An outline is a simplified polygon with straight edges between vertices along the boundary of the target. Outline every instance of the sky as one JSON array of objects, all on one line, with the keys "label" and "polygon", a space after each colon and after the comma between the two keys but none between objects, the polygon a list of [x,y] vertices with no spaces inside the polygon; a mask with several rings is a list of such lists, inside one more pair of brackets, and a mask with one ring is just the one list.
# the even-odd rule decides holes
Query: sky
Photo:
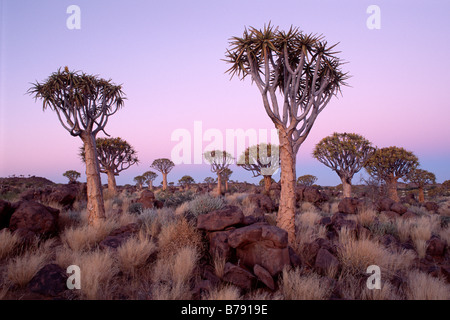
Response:
[{"label": "sky", "polygon": [[[318,117],[311,132],[297,154],[297,175],[312,174],[318,177],[317,184],[334,186],[340,183],[337,174],[313,158],[311,154],[314,147],[321,139],[335,132],[354,132],[362,135],[378,147],[398,146],[413,152],[419,159],[422,168],[435,173],[438,183],[450,179],[450,103],[448,98],[450,66],[449,1],[323,0],[268,1],[264,0],[228,1],[108,1],[56,0],[52,1],[0,0],[0,177],[15,175],[31,175],[42,176],[61,184],[68,180],[61,175],[68,170],[78,170],[85,182],[84,166],[77,154],[82,144],[80,138],[71,136],[60,124],[55,113],[50,110],[43,111],[42,104],[26,93],[32,82],[45,80],[51,73],[64,66],[108,79],[123,86],[127,99],[123,108],[110,118],[105,131],[111,136],[124,138],[137,150],[140,162],[117,176],[118,185],[133,184],[133,177],[149,170],[153,159],[170,157],[178,142],[171,137],[180,130],[191,133],[192,159],[194,163],[194,139],[204,152],[209,144],[208,134],[220,132],[226,145],[226,130],[249,130],[259,133],[269,131],[275,127],[265,112],[258,88],[248,79],[241,81],[225,73],[229,66],[223,61],[231,36],[241,36],[246,26],[261,28],[269,22],[286,30],[292,25],[308,33],[322,34],[329,43],[338,43],[339,57],[348,62],[342,67],[352,76],[342,93],[333,99]],[[189,174],[198,182],[212,175],[207,164],[179,164],[169,173],[169,181],[177,182],[182,175]],[[233,174],[230,179],[255,183],[261,179],[232,164]],[[368,29],[367,22],[373,13],[366,11],[371,4],[380,8],[380,29]],[[69,29],[67,23],[73,13],[67,10],[73,4],[80,8],[80,29]],[[107,183],[106,176],[102,174],[102,182]],[[359,172],[353,180],[358,183]]]}]

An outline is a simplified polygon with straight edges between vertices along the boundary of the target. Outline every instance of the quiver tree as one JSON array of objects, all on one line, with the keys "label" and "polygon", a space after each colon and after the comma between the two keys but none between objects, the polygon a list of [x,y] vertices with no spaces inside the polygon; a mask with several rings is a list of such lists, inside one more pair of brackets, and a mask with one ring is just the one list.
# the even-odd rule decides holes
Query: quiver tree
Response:
[{"label": "quiver tree", "polygon": [[153,182],[156,178],[158,176],[155,172],[151,171],[146,171],[142,176],[144,179],[144,183],[147,184],[149,190],[153,190]]},{"label": "quiver tree", "polygon": [[389,147],[385,148],[377,149],[367,161],[365,165],[365,168],[370,175],[385,182],[387,190],[388,197],[395,201],[400,201],[397,192],[397,185],[398,179],[403,178],[418,166],[418,158],[411,152],[405,150],[405,149],[397,147]]},{"label": "quiver tree", "polygon": [[70,71],[66,66],[63,70],[59,69],[53,73],[42,83],[37,82],[27,91],[37,99],[42,99],[44,111],[47,107],[56,112],[61,125],[73,136],[79,136],[84,144],[86,164],[88,221],[91,225],[105,218],[105,213],[99,167],[96,150],[95,138],[98,133],[104,130],[110,116],[114,114],[123,106],[124,98],[121,85],[115,85],[109,80],[102,79],[97,76],[88,74],[78,71]]},{"label": "quiver tree", "polygon": [[222,174],[229,166],[229,165],[233,163],[234,159],[231,155],[225,151],[215,150],[213,151],[206,151],[204,154],[205,159],[211,166],[211,171],[217,174],[217,186],[218,184],[217,192],[219,196],[222,195]]},{"label": "quiver tree", "polygon": [[145,178],[141,175],[134,177],[133,181],[137,184],[135,185],[140,189],[142,189],[143,185],[145,181]]},{"label": "quiver tree", "polygon": [[81,174],[78,172],[74,170],[69,170],[64,173],[63,172],[63,176],[69,179],[69,183],[74,183],[80,178]]},{"label": "quiver tree", "polygon": [[245,29],[242,37],[231,37],[230,47],[226,55],[226,61],[232,65],[227,71],[232,77],[236,75],[242,80],[249,75],[261,93],[264,107],[266,112],[278,130],[281,166],[281,191],[277,225],[288,232],[289,242],[293,243],[295,236],[295,182],[296,174],[295,170],[296,156],[300,146],[308,136],[317,117],[333,97],[339,92],[347,77],[340,69],[342,63],[335,55],[333,49],[336,45],[329,46],[322,36],[304,34],[297,28],[292,27],[286,32],[269,25],[262,30],[258,30],[252,27]]},{"label": "quiver tree", "polygon": [[189,186],[190,185],[195,183],[195,181],[191,176],[187,175],[184,176],[178,180],[179,185],[187,189]]},{"label": "quiver tree", "polygon": [[[119,173],[127,169],[131,166],[139,162],[135,149],[126,141],[118,137],[116,138],[96,138],[96,148],[99,165],[101,173],[107,174],[108,180],[108,189],[112,196],[113,195],[117,194],[117,189],[115,177],[119,175]],[[85,161],[85,151],[83,146],[80,151],[80,155],[84,163]]]},{"label": "quiver tree", "polygon": [[161,158],[153,161],[153,162],[151,166],[149,166],[162,173],[163,179],[163,191],[167,190],[167,185],[168,185],[167,181],[167,177],[168,173],[172,170],[175,165],[170,159],[165,158]]},{"label": "quiver tree", "polygon": [[257,145],[247,148],[240,157],[237,163],[237,165],[248,171],[251,171],[254,177],[263,176],[264,182],[265,182],[264,186],[265,194],[269,193],[270,188],[272,181],[272,176],[280,167],[279,147],[277,145],[261,143]]},{"label": "quiver tree", "polygon": [[316,176],[312,175],[304,175],[297,178],[297,184],[302,185],[308,187],[312,186],[318,179]]},{"label": "quiver tree", "polygon": [[225,187],[225,192],[228,192],[229,188],[229,184],[228,183],[231,176],[233,172],[231,169],[227,168],[221,172],[221,176],[223,183],[224,181]]},{"label": "quiver tree", "polygon": [[362,169],[375,150],[370,141],[369,141],[362,136],[354,133],[335,133],[321,140],[315,147],[313,151],[313,155],[317,160],[337,173],[342,182],[343,190],[343,197],[351,197],[351,189],[353,176]]},{"label": "quiver tree", "polygon": [[424,194],[424,189],[425,185],[432,184],[436,183],[436,178],[434,174],[428,171],[422,169],[416,168],[408,173],[406,176],[405,180],[414,183],[418,186],[419,192],[419,196],[418,196],[420,204],[421,203],[423,203],[425,199]]}]

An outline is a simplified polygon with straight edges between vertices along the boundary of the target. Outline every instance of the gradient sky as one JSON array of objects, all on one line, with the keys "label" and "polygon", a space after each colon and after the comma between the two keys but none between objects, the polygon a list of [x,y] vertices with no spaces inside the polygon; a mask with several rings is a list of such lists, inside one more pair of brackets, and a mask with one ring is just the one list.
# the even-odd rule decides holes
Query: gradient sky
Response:
[{"label": "gradient sky", "polygon": [[[203,130],[218,129],[225,135],[225,129],[272,129],[273,125],[264,110],[259,92],[249,79],[241,81],[224,73],[228,67],[223,60],[230,36],[241,36],[245,26],[261,27],[269,21],[285,30],[292,24],[307,32],[322,34],[330,44],[339,42],[340,57],[349,62],[344,67],[352,76],[342,95],[334,99],[319,116],[307,140],[301,147],[297,157],[297,175],[315,174],[320,185],[336,185],[340,183],[338,175],[311,157],[313,146],[324,137],[335,132],[353,132],[363,135],[378,147],[397,146],[414,152],[419,158],[422,168],[434,172],[439,183],[450,178],[450,104],[449,100],[450,48],[450,1],[367,1],[363,0],[275,1],[256,0],[216,1],[97,1],[65,0],[43,1],[1,0],[0,93],[0,177],[16,174],[43,176],[55,182],[67,182],[62,173],[72,168],[84,174],[84,168],[77,155],[82,140],[70,135],[60,124],[55,113],[50,110],[43,112],[41,102],[35,102],[26,92],[31,82],[44,80],[53,72],[63,66],[108,78],[122,85],[127,98],[124,108],[110,118],[106,131],[112,136],[120,136],[134,146],[142,163],[121,173],[117,180],[119,185],[132,183],[133,177],[147,171],[153,159],[169,156],[176,143],[170,140],[173,130],[184,128],[193,133],[194,121],[202,121]],[[169,181],[177,181],[183,174],[190,174],[197,182],[212,174],[207,165],[179,165],[170,173]],[[381,10],[381,30],[369,30],[366,26],[367,6],[377,4]],[[81,30],[68,30],[66,8],[73,3],[81,8]],[[257,182],[249,173],[233,165],[233,180]]]}]

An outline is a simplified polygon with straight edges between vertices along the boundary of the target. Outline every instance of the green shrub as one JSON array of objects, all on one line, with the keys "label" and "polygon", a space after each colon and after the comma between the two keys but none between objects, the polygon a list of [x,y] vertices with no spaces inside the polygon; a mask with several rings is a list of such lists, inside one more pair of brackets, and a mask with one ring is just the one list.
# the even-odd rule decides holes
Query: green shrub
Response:
[{"label": "green shrub", "polygon": [[372,234],[376,235],[381,236],[388,234],[392,235],[396,237],[398,236],[398,231],[395,223],[393,222],[382,222],[376,221],[372,223],[368,226],[368,227]]},{"label": "green shrub", "polygon": [[194,197],[194,192],[190,190],[189,190],[182,192],[178,191],[171,193],[173,192],[167,191],[162,191],[158,193],[156,193],[155,198],[160,201],[164,202],[164,206],[167,207],[177,207],[183,203],[192,200]]},{"label": "green shrub", "polygon": [[221,209],[225,207],[225,200],[221,197],[214,197],[208,194],[204,194],[196,197],[193,200],[189,202],[188,207],[188,212],[195,217],[201,214],[205,214],[213,211]]},{"label": "green shrub", "polygon": [[132,202],[129,206],[129,213],[134,214],[141,214],[143,210],[143,205],[141,203],[137,202],[133,203]]}]

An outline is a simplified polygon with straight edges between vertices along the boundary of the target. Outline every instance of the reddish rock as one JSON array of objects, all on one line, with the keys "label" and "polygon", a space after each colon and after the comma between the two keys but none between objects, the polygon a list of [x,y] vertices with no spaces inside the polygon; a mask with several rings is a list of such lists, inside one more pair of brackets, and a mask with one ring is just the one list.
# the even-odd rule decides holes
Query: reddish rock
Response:
[{"label": "reddish rock", "polygon": [[427,246],[426,253],[427,255],[436,256],[444,256],[445,252],[446,245],[445,241],[444,241],[437,237],[433,236],[430,240],[427,241]]},{"label": "reddish rock", "polygon": [[229,236],[228,242],[230,246],[234,248],[241,247],[254,242],[263,241],[267,242],[271,247],[280,248],[286,248],[288,244],[287,233],[286,231],[280,228],[263,223],[257,223],[252,225],[237,229],[232,232]]},{"label": "reddish rock", "polygon": [[265,284],[269,289],[274,290],[275,290],[275,284],[273,278],[269,272],[261,266],[257,264],[256,264],[253,269],[253,272],[258,279],[259,280]]},{"label": "reddish rock", "polygon": [[328,197],[323,193],[322,193],[317,189],[313,187],[308,187],[304,190],[303,195],[303,201],[304,201],[316,204],[322,202],[327,201],[328,199]]},{"label": "reddish rock", "polygon": [[383,214],[390,219],[393,220],[401,216],[397,213],[393,211],[381,211],[381,214]]},{"label": "reddish rock", "polygon": [[406,219],[417,218],[418,216],[417,214],[410,211],[408,211],[402,215],[402,218]]},{"label": "reddish rock", "polygon": [[392,211],[401,215],[407,212],[407,207],[400,203],[400,202],[396,202],[392,204],[390,208],[390,211]]},{"label": "reddish rock", "polygon": [[249,194],[246,200],[248,203],[253,204],[258,208],[260,208],[263,212],[268,213],[269,213],[273,212],[275,208],[273,203],[271,199],[268,195],[262,194]]},{"label": "reddish rock", "polygon": [[116,249],[130,238],[131,236],[139,231],[139,225],[135,223],[132,223],[125,226],[123,226],[112,231],[105,239],[101,241],[99,245],[100,249]]},{"label": "reddish rock", "polygon": [[360,211],[361,211],[363,206],[363,202],[357,198],[343,198],[339,203],[338,208],[339,212],[347,214],[356,214]]},{"label": "reddish rock", "polygon": [[380,200],[378,204],[378,211],[390,211],[391,207],[395,202],[395,201],[389,198],[384,198]]},{"label": "reddish rock", "polygon": [[59,265],[55,264],[48,264],[38,271],[29,283],[28,285],[28,289],[33,292],[46,296],[56,296],[63,292],[63,291],[67,289],[67,284],[68,274]]},{"label": "reddish rock", "polygon": [[224,274],[222,280],[231,283],[236,286],[246,290],[250,290],[254,286],[256,281],[256,277],[248,271],[242,268],[231,263],[227,262],[224,269]]},{"label": "reddish rock", "polygon": [[290,262],[293,267],[296,267],[301,266],[301,259],[299,255],[290,247],[288,247],[289,252]]},{"label": "reddish rock", "polygon": [[7,228],[9,225],[11,217],[14,211],[10,203],[6,201],[0,199],[0,230],[4,228]]},{"label": "reddish rock", "polygon": [[49,207],[34,201],[21,201],[13,205],[14,212],[11,217],[9,227],[11,231],[19,233],[26,241],[31,240],[36,236],[43,237],[50,237],[55,236],[58,232],[58,224],[59,210]]},{"label": "reddish rock", "polygon": [[340,264],[339,263],[338,259],[327,250],[322,248],[320,248],[317,254],[314,267],[318,272],[322,274],[326,274],[328,270],[332,270],[333,268],[336,270],[338,269]]},{"label": "reddish rock", "polygon": [[431,212],[438,213],[439,207],[439,205],[437,203],[433,202],[427,202],[423,204],[425,205],[423,206],[427,209],[426,210]]},{"label": "reddish rock", "polygon": [[155,196],[153,192],[147,189],[147,190],[142,191],[141,195],[140,196],[136,201],[137,203],[141,203],[143,208],[147,208],[151,209],[155,207],[155,200],[156,202]]},{"label": "reddish rock", "polygon": [[230,231],[222,231],[212,232],[208,235],[209,237],[209,242],[210,246],[209,251],[212,257],[219,256],[229,259],[230,258],[232,254],[232,250],[228,243],[228,237],[231,232],[233,232],[233,230],[228,230]]},{"label": "reddish rock", "polygon": [[233,225],[242,224],[244,220],[244,216],[242,210],[235,206],[229,206],[229,207],[219,210],[214,211],[206,214],[202,214],[198,216],[197,221],[197,228],[202,230],[213,231],[219,231]]},{"label": "reddish rock", "polygon": [[332,221],[331,217],[327,216],[328,217],[324,217],[320,219],[318,223],[321,225],[322,225],[328,228],[328,227],[332,225]]}]

